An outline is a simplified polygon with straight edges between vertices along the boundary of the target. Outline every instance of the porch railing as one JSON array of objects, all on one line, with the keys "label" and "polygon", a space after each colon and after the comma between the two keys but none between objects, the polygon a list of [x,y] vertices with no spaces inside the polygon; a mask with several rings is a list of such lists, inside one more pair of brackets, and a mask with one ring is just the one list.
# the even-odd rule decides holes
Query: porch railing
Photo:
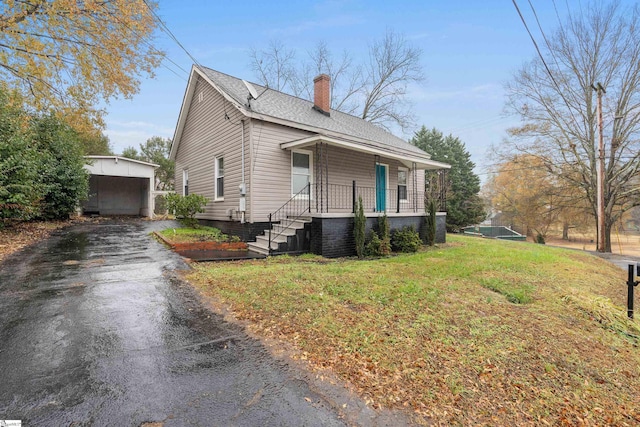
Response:
[{"label": "porch railing", "polygon": [[[351,185],[333,184],[324,185],[326,189],[323,193],[324,200],[320,203],[316,198],[314,205],[317,212],[354,212],[359,196],[362,200],[365,212],[380,212],[411,213],[424,212],[425,206],[425,201],[429,201],[427,192],[421,191],[414,191],[408,186],[400,186],[379,191],[376,187],[358,186],[355,181]],[[445,198],[442,196],[435,199],[436,208],[440,211],[446,211]]]},{"label": "porch railing", "polygon": [[[269,214],[268,247],[270,255],[272,251],[271,246],[273,241],[291,227],[292,223],[306,214],[311,212],[311,183],[307,185],[276,211]],[[278,224],[282,226],[279,232],[275,233],[273,230],[273,224]]]},{"label": "porch railing", "polygon": [[[376,187],[358,186],[354,180],[351,185],[335,184],[324,184],[320,192],[320,184],[308,184],[276,211],[269,214],[268,245],[269,254],[273,252],[271,246],[275,239],[291,228],[293,222],[313,212],[322,213],[336,212],[354,213],[356,208],[358,199],[362,197],[364,212],[421,213],[425,211],[425,201],[429,201],[429,194],[424,191],[414,191],[408,186],[400,186],[379,191]],[[444,193],[438,197],[434,197],[438,211],[446,211],[446,201]],[[280,225],[278,232],[273,230],[273,225]]]}]

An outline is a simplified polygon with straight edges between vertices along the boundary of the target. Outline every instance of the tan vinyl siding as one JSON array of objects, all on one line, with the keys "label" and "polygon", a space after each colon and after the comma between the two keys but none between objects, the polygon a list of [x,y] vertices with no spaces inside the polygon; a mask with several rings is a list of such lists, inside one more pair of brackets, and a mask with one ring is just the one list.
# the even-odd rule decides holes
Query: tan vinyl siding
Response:
[{"label": "tan vinyl siding", "polygon": [[251,140],[252,158],[251,171],[253,178],[254,191],[252,195],[253,213],[250,221],[254,222],[267,221],[269,213],[274,212],[291,198],[291,151],[281,149],[279,144],[308,137],[311,133],[284,126],[252,119]]},{"label": "tan vinyl siding", "polygon": [[[183,186],[183,170],[188,168],[189,178],[189,194],[202,194],[209,199],[205,213],[196,215],[199,218],[206,219],[229,220],[228,209],[237,210],[239,203],[239,186],[241,182],[241,161],[242,115],[214,89],[200,78],[198,78],[181,137],[180,145],[176,154],[176,189],[181,194]],[[214,201],[215,191],[215,157],[224,157],[224,201]],[[249,148],[248,125],[245,119],[245,155],[247,194],[250,194],[249,181]],[[239,215],[235,214],[232,219],[239,220]],[[225,119],[225,112],[229,116],[229,120]],[[247,209],[251,206],[247,202]]]},{"label": "tan vinyl siding", "polygon": [[[308,137],[308,133],[287,127],[255,120],[252,122],[251,137],[254,162],[251,166],[254,181],[253,186],[255,191],[252,197],[254,215],[251,221],[267,221],[269,213],[274,212],[291,198],[291,150],[282,150],[279,144]],[[368,190],[362,189],[363,199],[368,200],[367,211],[372,211],[375,206],[375,197],[373,193],[375,186],[375,156],[334,146],[328,147],[328,173],[318,157],[316,145],[302,149],[313,154],[313,183],[319,182],[319,168],[323,167],[323,174],[328,176],[331,191],[341,192],[336,196],[340,199],[331,204],[344,206],[352,201],[350,188],[354,179],[358,187],[368,187]],[[395,210],[395,192],[397,188],[398,167],[405,166],[398,161],[381,157],[379,162],[388,165],[388,178],[387,187],[394,192],[387,197],[387,207],[390,212]],[[424,170],[417,170],[417,187],[419,192],[424,190]],[[409,167],[407,189],[413,196],[413,173]],[[319,208],[318,195],[313,193],[311,202],[314,211]],[[332,208],[331,212],[351,212],[350,206],[339,209]],[[407,202],[413,206],[413,199]]]},{"label": "tan vinyl siding", "polygon": [[[329,152],[328,175],[329,185],[350,186],[355,179],[357,187],[364,187],[359,194],[363,197],[365,211],[373,211],[375,206],[375,198],[372,194],[376,186],[375,173],[375,157],[376,156],[333,146],[328,148]],[[387,188],[393,191],[387,197],[387,207],[389,211],[394,211],[396,205],[395,194],[397,190],[398,167],[408,168],[407,190],[413,197],[413,171],[397,160],[380,157],[379,162],[386,165],[388,177]],[[424,191],[424,170],[416,170],[418,194]],[[351,211],[347,209],[333,209],[334,212]],[[413,206],[413,200],[410,196],[407,203]],[[334,187],[330,188],[335,191],[342,191]],[[418,206],[422,211],[424,206]],[[419,195],[418,200],[422,203]]]},{"label": "tan vinyl siding", "polygon": [[[183,169],[189,169],[189,193],[203,195],[210,200],[204,214],[199,214],[198,218],[216,220],[239,220],[240,216],[236,213],[229,219],[229,210],[237,210],[239,203],[239,186],[241,182],[241,155],[242,121],[244,118],[246,203],[248,222],[268,221],[268,215],[278,209],[291,198],[291,151],[281,149],[280,144],[302,139],[311,136],[309,132],[244,116],[210,85],[198,77],[185,121],[176,157],[176,189],[181,194],[183,186]],[[375,188],[375,159],[372,155],[333,146],[328,148],[328,183],[343,186],[347,195],[354,179],[360,187]],[[224,157],[224,201],[214,201],[215,191],[215,159],[220,156]],[[388,188],[397,189],[397,173],[400,162],[382,157],[379,162],[388,165]],[[316,145],[303,149],[312,152],[313,162],[313,182],[318,182],[318,168],[325,163],[319,163]],[[417,187],[421,192],[424,188],[424,172],[419,170]],[[413,193],[413,176],[409,167],[407,190]],[[387,205],[390,212],[395,206],[395,201],[388,197]],[[317,197],[313,194],[312,205],[315,209]],[[366,209],[372,211],[374,202],[370,202]],[[337,211],[351,211],[344,207]],[[225,120],[225,113],[229,116],[229,120]]]}]

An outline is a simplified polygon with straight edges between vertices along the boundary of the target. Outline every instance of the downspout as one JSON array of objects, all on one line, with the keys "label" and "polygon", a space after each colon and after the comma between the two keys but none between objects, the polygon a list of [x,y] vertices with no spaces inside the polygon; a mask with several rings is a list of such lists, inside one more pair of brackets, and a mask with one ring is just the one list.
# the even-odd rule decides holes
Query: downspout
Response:
[{"label": "downspout", "polygon": [[[413,193],[414,209],[414,213],[418,212],[418,187],[417,180],[418,182],[417,173],[417,167],[416,162],[412,162],[412,169]],[[424,196],[424,188],[423,190],[423,198]],[[424,201],[423,204],[424,206]]]},{"label": "downspout", "polygon": [[[254,188],[254,178],[255,158],[254,145],[253,126],[253,122],[249,117],[248,124],[249,150],[249,160],[250,168],[249,181],[249,185],[253,194]],[[254,199],[251,195],[249,198],[249,208],[250,214],[248,219],[251,224],[255,221],[254,208]]]},{"label": "downspout", "polygon": [[242,199],[241,206],[244,208],[241,212],[241,223],[243,224],[245,223],[246,203],[246,194],[245,171],[245,142],[244,127],[245,123],[244,120],[241,120],[241,175],[240,194],[240,198]]}]

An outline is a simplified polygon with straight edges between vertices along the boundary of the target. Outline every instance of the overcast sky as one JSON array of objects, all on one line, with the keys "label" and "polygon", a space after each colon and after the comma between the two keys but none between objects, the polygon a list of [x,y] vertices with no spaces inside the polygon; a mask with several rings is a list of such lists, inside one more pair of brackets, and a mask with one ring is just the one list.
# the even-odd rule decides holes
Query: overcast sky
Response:
[{"label": "overcast sky", "polygon": [[[345,49],[357,55],[366,54],[369,45],[383,37],[387,29],[400,33],[414,46],[421,48],[426,81],[411,88],[410,97],[419,126],[435,127],[445,133],[461,137],[477,166],[476,170],[484,179],[484,166],[493,163],[487,156],[488,146],[501,143],[508,127],[517,123],[517,119],[503,115],[504,95],[503,85],[517,69],[537,54],[512,2],[507,0],[451,0],[385,1],[363,0],[341,1],[251,1],[159,0],[158,14],[187,51],[203,65],[249,81],[258,81],[250,66],[249,48],[266,48],[271,40],[278,40],[303,55],[322,40],[337,54]],[[129,146],[137,147],[153,135],[172,138],[193,60],[165,33],[159,31],[154,45],[167,53],[167,58],[157,70],[155,79],[144,79],[139,92],[132,100],[114,100],[107,106],[106,133],[116,154]],[[570,10],[577,13],[582,5],[580,0],[518,0],[518,4],[535,38],[542,44],[542,38],[530,4],[534,7],[545,33],[551,33]],[[411,134],[397,134],[407,140]]]}]

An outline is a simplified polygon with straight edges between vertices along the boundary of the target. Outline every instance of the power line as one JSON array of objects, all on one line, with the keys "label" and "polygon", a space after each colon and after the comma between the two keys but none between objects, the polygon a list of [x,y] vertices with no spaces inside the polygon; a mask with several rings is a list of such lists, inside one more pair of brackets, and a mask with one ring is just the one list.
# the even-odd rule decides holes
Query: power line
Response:
[{"label": "power line", "polygon": [[[499,174],[503,172],[515,172],[527,170],[538,169],[544,169],[544,166],[524,166],[516,168],[500,169],[505,163],[493,163],[495,164],[484,165],[480,165],[487,171],[483,172],[477,172],[478,175],[484,175]],[[618,159],[636,160],[640,160],[640,155],[636,156],[622,156]],[[490,168],[499,168],[496,170],[486,170]]]},{"label": "power line", "polygon": [[[149,41],[145,37],[135,30],[125,21],[121,20],[118,16],[114,14],[113,17],[121,24],[127,27],[130,31],[138,36],[143,44],[147,46],[156,54],[160,55],[162,58],[161,65],[181,79],[187,82],[187,79],[180,75],[174,70],[164,63],[163,61],[167,60],[173,64],[182,71],[188,76],[189,72],[182,67],[157,48]],[[102,4],[102,5],[106,10],[106,5]]]},{"label": "power line", "polygon": [[[533,13],[540,32],[551,55],[557,67],[559,68],[559,65],[556,57],[546,36],[542,27],[536,11],[531,1],[532,0],[528,0],[528,2]],[[555,2],[554,5],[555,7]]]},{"label": "power line", "polygon": [[574,121],[574,123],[579,123],[578,122],[573,114],[571,107],[564,95],[563,92],[557,82],[545,60],[536,41],[529,28],[524,17],[521,12],[516,0],[512,0],[513,3],[527,32],[529,35],[540,58],[558,93],[563,100],[565,104],[568,108],[569,113]]},{"label": "power line", "polygon": [[185,47],[177,38],[171,31],[168,27],[160,18],[156,13],[154,9],[148,4],[147,0],[143,0],[143,2],[159,24],[162,31],[169,35],[173,40],[189,57],[197,66],[203,66],[199,62]]},{"label": "power line", "polygon": [[486,120],[482,120],[461,125],[460,126],[449,131],[450,134],[458,133],[476,129],[480,129],[494,125],[502,121],[510,119],[509,117],[505,117],[497,116],[499,117],[494,117]]}]

